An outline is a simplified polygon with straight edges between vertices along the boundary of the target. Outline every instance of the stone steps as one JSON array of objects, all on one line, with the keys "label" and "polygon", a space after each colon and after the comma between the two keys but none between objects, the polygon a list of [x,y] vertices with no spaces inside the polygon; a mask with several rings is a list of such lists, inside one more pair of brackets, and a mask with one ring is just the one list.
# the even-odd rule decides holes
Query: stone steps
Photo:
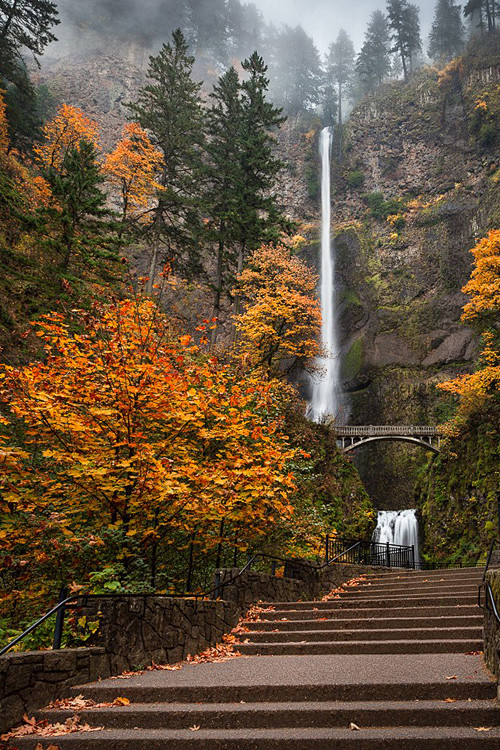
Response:
[{"label": "stone steps", "polygon": [[[52,744],[62,750],[295,750],[458,750],[498,750],[500,746],[500,711],[496,696],[497,685],[488,675],[478,656],[464,654],[481,650],[482,613],[477,604],[478,570],[456,570],[437,573],[429,583],[426,573],[392,572],[375,576],[330,602],[274,602],[274,611],[261,613],[262,620],[245,622],[248,631],[239,637],[249,642],[236,646],[244,656],[223,663],[186,665],[176,671],[156,671],[74,687],[70,692],[100,702],[111,702],[120,696],[129,699],[130,706],[92,710],[81,713],[84,720],[102,730],[54,737],[27,737],[15,741],[17,750],[35,750],[38,744],[45,750]],[[72,712],[44,710],[37,717],[63,722]],[[361,729],[349,729],[351,722]]]},{"label": "stone steps", "polygon": [[388,602],[386,607],[367,607],[353,608],[332,606],[324,610],[278,610],[262,613],[261,620],[271,622],[279,620],[317,620],[328,615],[333,616],[339,611],[343,617],[349,614],[348,609],[355,613],[356,619],[385,617],[389,614],[396,617],[419,617],[476,616],[480,610],[476,604],[462,605],[414,606],[391,606]]},{"label": "stone steps", "polygon": [[[253,643],[260,642],[269,643],[283,641],[285,634],[287,642],[297,642],[361,640],[365,641],[378,640],[383,641],[387,640],[392,641],[398,640],[398,636],[405,640],[437,640],[442,634],[442,630],[438,627],[425,629],[421,628],[401,628],[395,629],[332,629],[277,631],[257,630],[239,637],[244,642],[247,638]],[[482,636],[482,627],[447,628],[448,640],[473,640],[481,642]],[[332,624],[336,624],[336,620],[331,620]]]},{"label": "stone steps", "polygon": [[[131,706],[88,710],[82,715],[93,728],[104,724],[109,729],[132,729],[136,727],[155,729],[183,729],[197,724],[204,729],[291,727],[348,727],[352,721],[361,727],[383,727],[395,722],[399,726],[430,726],[437,724],[444,726],[493,726],[498,718],[498,708],[494,700],[462,701],[451,703],[430,700],[411,703],[403,701],[336,701],[323,701],[260,703],[195,704],[169,703],[137,704]],[[37,712],[36,718],[48,717],[53,722],[63,722],[74,714],[69,711]]]},{"label": "stone steps", "polygon": [[283,632],[288,630],[293,631],[338,630],[348,630],[393,629],[432,628],[455,628],[460,627],[465,628],[474,626],[481,629],[483,624],[483,614],[477,614],[467,616],[403,617],[394,617],[390,616],[366,619],[360,619],[356,617],[346,617],[347,613],[343,612],[341,617],[336,616],[324,617],[306,620],[290,620],[277,623],[263,620],[246,622],[246,627],[252,632],[264,631],[269,632],[272,626],[279,624],[279,630]]},{"label": "stone steps", "polygon": [[477,586],[473,593],[442,594],[438,593],[418,596],[399,595],[383,596],[374,596],[360,593],[356,595],[340,593],[337,598],[326,601],[312,602],[305,601],[297,602],[278,602],[273,604],[267,603],[261,604],[264,609],[273,607],[276,611],[299,610],[308,610],[313,611],[334,609],[347,607],[351,608],[366,607],[392,607],[407,602],[409,606],[424,606],[428,605],[439,606],[475,605],[477,601]]},{"label": "stone steps", "polygon": [[411,639],[354,641],[329,641],[319,642],[305,641],[301,643],[284,641],[269,643],[262,642],[256,643],[244,643],[236,647],[242,655],[277,655],[334,654],[405,654],[444,653],[467,653],[481,650],[483,645],[481,638],[467,640],[449,639],[443,640],[442,638],[437,640],[423,640]]},{"label": "stone steps", "polygon": [[137,750],[187,750],[212,748],[220,750],[313,750],[382,750],[456,750],[459,746],[470,750],[499,750],[500,734],[498,729],[482,733],[471,727],[431,727],[418,727],[364,728],[360,731],[352,731],[347,728],[293,728],[257,729],[188,730],[143,729],[108,730],[81,734],[71,734],[50,740],[43,738],[17,740],[18,750],[32,750],[38,745],[45,749],[56,740],[60,750],[121,750],[128,747]]}]

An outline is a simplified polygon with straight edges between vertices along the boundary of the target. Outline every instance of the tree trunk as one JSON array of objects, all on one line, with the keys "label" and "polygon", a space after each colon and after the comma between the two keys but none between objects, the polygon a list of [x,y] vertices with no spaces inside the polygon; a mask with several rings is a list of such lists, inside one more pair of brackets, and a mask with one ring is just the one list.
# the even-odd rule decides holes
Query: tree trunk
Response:
[{"label": "tree trunk", "polygon": [[159,255],[158,248],[158,242],[154,240],[149,273],[149,276],[147,286],[147,293],[152,294],[155,279],[157,270],[158,256]]},{"label": "tree trunk", "polygon": [[222,239],[218,245],[217,264],[215,279],[215,287],[212,318],[215,319],[212,321],[211,342],[212,347],[216,346],[217,340],[221,307],[222,286],[223,264],[223,257],[224,245]]}]

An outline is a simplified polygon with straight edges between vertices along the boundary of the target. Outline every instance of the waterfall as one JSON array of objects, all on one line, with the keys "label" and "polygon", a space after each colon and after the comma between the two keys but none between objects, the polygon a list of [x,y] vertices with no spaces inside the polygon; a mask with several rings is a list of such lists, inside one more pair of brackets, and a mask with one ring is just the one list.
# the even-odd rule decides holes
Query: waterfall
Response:
[{"label": "waterfall", "polygon": [[337,306],[337,292],[335,284],[335,255],[332,251],[331,224],[331,159],[333,135],[331,128],[324,128],[320,136],[321,177],[322,228],[321,233],[321,285],[320,289],[322,318],[322,330],[321,335],[322,347],[326,356],[315,361],[319,371],[312,377],[312,393],[307,416],[313,421],[320,422],[326,417],[339,418],[341,406],[340,353],[336,316]]},{"label": "waterfall", "polygon": [[377,526],[373,534],[372,541],[384,544],[388,542],[392,544],[406,546],[414,546],[415,554],[415,561],[419,562],[418,522],[416,516],[416,510],[410,509],[411,510],[391,511],[379,511],[377,522]]}]

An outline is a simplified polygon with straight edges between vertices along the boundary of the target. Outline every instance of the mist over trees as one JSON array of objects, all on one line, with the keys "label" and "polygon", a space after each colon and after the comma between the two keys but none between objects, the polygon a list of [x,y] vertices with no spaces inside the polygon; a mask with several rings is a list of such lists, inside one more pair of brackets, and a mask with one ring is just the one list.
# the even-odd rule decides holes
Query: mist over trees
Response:
[{"label": "mist over trees", "polygon": [[430,58],[436,62],[445,63],[460,54],[463,49],[465,40],[465,27],[462,18],[461,7],[453,2],[453,0],[438,0],[436,7],[435,15],[429,39],[429,44],[428,53]]},{"label": "mist over trees", "polygon": [[63,0],[57,3],[46,0],[0,0],[0,83],[5,92],[10,139],[20,149],[35,138],[48,112],[50,98],[47,91],[34,91],[25,59],[26,55],[38,58],[54,39],[60,11],[63,31],[69,28],[90,41],[110,39],[117,43],[138,43],[155,53],[177,28],[183,32],[188,54],[196,60],[196,78],[213,81],[233,66],[242,75],[241,61],[256,52],[262,57],[268,69],[269,95],[275,105],[282,108],[285,115],[295,116],[303,112],[318,113],[326,124],[342,123],[350,106],[385,82],[402,78],[406,80],[425,63],[424,48],[429,62],[442,65],[461,53],[469,37],[495,32],[500,10],[498,0],[434,0],[434,18],[428,39],[422,39],[418,6],[408,0],[387,0],[385,11],[376,10],[366,20],[365,38],[357,52],[347,33],[342,31],[323,55],[303,26],[275,25],[266,22],[256,4],[239,0],[134,0]]}]

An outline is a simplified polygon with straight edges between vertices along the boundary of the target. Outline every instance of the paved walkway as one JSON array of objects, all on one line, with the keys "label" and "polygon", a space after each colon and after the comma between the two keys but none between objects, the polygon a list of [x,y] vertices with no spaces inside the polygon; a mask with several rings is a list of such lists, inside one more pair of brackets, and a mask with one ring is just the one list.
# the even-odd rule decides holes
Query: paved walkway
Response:
[{"label": "paved walkway", "polygon": [[[101,730],[56,738],[15,741],[19,750],[34,750],[38,741],[43,749],[55,744],[62,750],[190,750],[375,750],[500,750],[500,712],[496,697],[497,686],[478,655],[468,654],[464,650],[479,650],[481,613],[475,604],[479,571],[443,571],[435,574],[412,573],[371,576],[366,583],[329,602],[274,604],[274,611],[261,615],[268,619],[248,623],[241,649],[249,654],[222,663],[185,665],[177,671],[156,671],[121,679],[110,679],[73,689],[96,701],[111,701],[120,696],[130,699],[130,706],[85,711],[84,720]],[[64,721],[70,712],[44,712],[52,720]]]}]

